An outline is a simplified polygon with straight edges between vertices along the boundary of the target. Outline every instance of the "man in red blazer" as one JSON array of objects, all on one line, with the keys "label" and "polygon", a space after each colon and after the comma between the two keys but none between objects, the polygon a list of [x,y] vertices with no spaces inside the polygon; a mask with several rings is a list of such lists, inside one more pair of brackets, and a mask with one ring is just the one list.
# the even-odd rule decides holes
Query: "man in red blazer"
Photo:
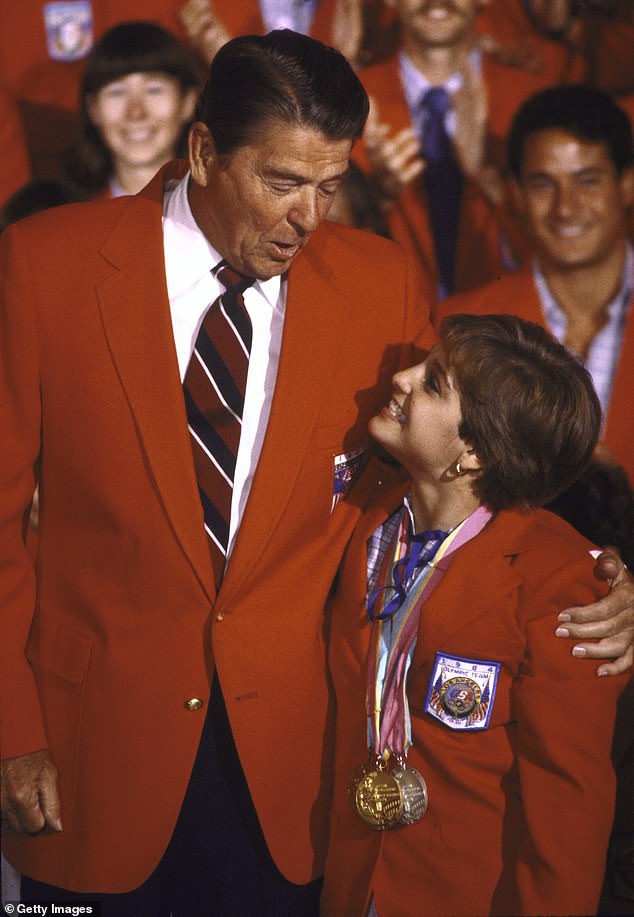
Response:
[{"label": "man in red blazer", "polygon": [[[3,795],[7,858],[24,875],[27,901],[78,900],[98,892],[103,915],[194,917],[198,914],[311,914],[316,912],[330,785],[331,706],[325,659],[324,604],[348,538],[378,477],[378,467],[367,454],[367,420],[385,399],[393,371],[412,357],[412,340],[427,349],[434,338],[404,256],[391,242],[323,221],[347,167],[352,141],[362,131],[368,100],[348,64],[336,52],[291,32],[233,40],[217,53],[190,137],[189,168],[172,163],[138,196],[57,209],[10,228],[1,239],[2,360],[0,414],[4,450],[0,470]],[[255,281],[243,295],[254,333],[230,523],[227,572],[214,581],[181,385],[204,313],[224,287],[212,274],[222,259]],[[40,534],[35,570],[29,562],[22,535],[37,477],[40,489]],[[615,655],[611,640],[587,655]],[[621,608],[617,589],[609,608]]]},{"label": "man in red blazer", "polygon": [[518,113],[509,135],[509,164],[513,177],[513,192],[534,247],[535,258],[517,273],[439,304],[434,317],[439,323],[446,314],[458,312],[509,312],[544,325],[580,356],[593,376],[604,414],[602,444],[634,480],[634,439],[632,433],[631,393],[634,385],[634,252],[628,237],[627,219],[634,199],[634,149],[629,119],[605,92],[581,87],[560,87],[545,91],[528,100]]},{"label": "man in red blazer", "polygon": [[[362,131],[368,99],[345,58],[310,39],[288,32],[259,39],[235,39],[215,59],[191,140],[189,183],[184,166],[170,165],[137,197],[65,208],[12,227],[2,238],[2,492],[3,750],[7,822],[24,833],[7,832],[6,854],[18,871],[46,885],[24,882],[29,900],[58,899],[58,889],[116,894],[104,901],[104,913],[192,915],[214,903],[218,913],[253,914],[268,903],[273,914],[314,912],[323,857],[328,789],[329,698],[325,670],[323,606],[347,540],[375,478],[371,462],[366,468],[367,423],[419,331],[422,348],[433,340],[425,309],[400,251],[390,242],[322,221],[347,169],[352,140]],[[241,441],[247,436],[232,548],[222,587],[214,580],[188,431],[181,382],[204,311],[222,286],[210,273],[220,258],[259,281],[244,296],[255,327]],[[38,467],[41,515],[36,569],[28,563],[21,526],[35,483],[34,465]],[[180,900],[172,899],[167,874],[177,871]],[[263,98],[254,114],[251,108],[255,84]],[[194,766],[207,711],[211,706],[198,763]]]},{"label": "man in red blazer", "polygon": [[[486,8],[488,0],[454,0],[450,3],[421,4],[415,0],[388,0],[400,23],[402,44],[399,53],[359,73],[375,107],[379,126],[365,133],[366,156],[358,159],[382,182],[388,177],[395,200],[389,216],[392,236],[428,268],[441,297],[469,289],[494,278],[513,262],[514,253],[522,251],[523,238],[510,213],[502,207],[503,189],[497,171],[503,160],[503,145],[513,114],[524,99],[553,82],[581,76],[579,62],[570,67],[563,59],[545,62],[535,69],[519,62],[513,65],[489,48],[478,43],[477,14]],[[430,174],[431,139],[425,126],[431,121],[426,100],[442,90],[449,96],[443,124],[455,150],[456,173],[448,184],[450,189],[462,183],[462,194],[453,203],[448,192],[438,202],[445,217],[436,218],[426,175]],[[445,215],[450,207],[456,211],[455,225],[448,226]]]}]

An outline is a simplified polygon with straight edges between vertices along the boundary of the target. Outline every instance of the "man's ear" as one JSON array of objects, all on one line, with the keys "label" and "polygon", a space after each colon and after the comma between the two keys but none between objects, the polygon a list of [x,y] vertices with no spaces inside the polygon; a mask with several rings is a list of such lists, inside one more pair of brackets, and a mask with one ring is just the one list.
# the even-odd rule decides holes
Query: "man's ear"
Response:
[{"label": "man's ear", "polygon": [[208,187],[210,171],[216,157],[215,149],[212,137],[208,128],[203,122],[197,121],[190,127],[188,138],[188,156],[192,179],[199,187]]},{"label": "man's ear", "polygon": [[619,182],[623,203],[625,207],[633,206],[634,200],[634,166],[629,167],[624,169],[620,177]]}]

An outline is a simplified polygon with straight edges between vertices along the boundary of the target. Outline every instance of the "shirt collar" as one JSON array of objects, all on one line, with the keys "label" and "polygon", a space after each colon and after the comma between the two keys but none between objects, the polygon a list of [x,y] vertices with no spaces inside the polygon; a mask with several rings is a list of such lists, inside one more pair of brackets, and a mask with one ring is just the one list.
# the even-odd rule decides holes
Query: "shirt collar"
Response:
[{"label": "shirt collar", "polygon": [[[222,255],[211,245],[196,222],[190,207],[187,191],[190,177],[189,171],[181,180],[169,183],[166,188],[163,205],[163,231],[166,242],[165,249],[165,261],[168,295],[170,299],[185,293],[215,268],[222,259]],[[254,285],[273,309],[278,305],[281,282],[279,275],[266,280],[257,280]]]},{"label": "shirt collar", "polygon": [[[417,110],[425,94],[433,86],[422,72],[418,69],[405,51],[400,51],[399,56],[399,72],[407,104],[411,112]],[[443,85],[450,95],[454,94],[463,85],[464,79],[462,71],[455,71]],[[479,47],[474,47],[469,56],[469,61],[479,73],[482,65],[482,53]]]},{"label": "shirt collar", "polygon": [[[566,322],[565,315],[550,289],[540,267],[538,259],[533,258],[533,275],[545,318],[550,328],[565,328]],[[634,248],[628,243],[626,247],[626,252],[620,285],[615,295],[606,308],[609,320],[613,320],[622,310],[626,309],[634,293]]]}]

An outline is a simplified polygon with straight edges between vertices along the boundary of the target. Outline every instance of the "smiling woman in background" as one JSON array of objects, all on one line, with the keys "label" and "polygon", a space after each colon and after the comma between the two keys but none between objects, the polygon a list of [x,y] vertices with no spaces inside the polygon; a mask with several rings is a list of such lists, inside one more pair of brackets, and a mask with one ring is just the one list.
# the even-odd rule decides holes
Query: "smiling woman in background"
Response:
[{"label": "smiling woman in background", "polygon": [[80,100],[83,135],[79,143],[67,153],[66,168],[69,179],[90,197],[103,192],[112,197],[136,193],[144,187],[164,163],[178,155],[194,110],[198,86],[196,72],[187,50],[170,32],[150,22],[127,22],[116,26],[105,33],[92,51],[83,77]]}]

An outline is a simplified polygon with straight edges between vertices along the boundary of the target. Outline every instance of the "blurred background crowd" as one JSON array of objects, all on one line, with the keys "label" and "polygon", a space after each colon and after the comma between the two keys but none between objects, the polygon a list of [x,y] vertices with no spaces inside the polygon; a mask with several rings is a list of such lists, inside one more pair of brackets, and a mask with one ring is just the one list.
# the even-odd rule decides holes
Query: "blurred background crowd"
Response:
[{"label": "blurred background crowd", "polygon": [[[634,115],[634,0],[50,0],[0,4],[0,226],[66,202],[137,193],[167,160],[182,155],[198,92],[214,54],[232,36],[289,27],[335,46],[354,64],[372,100],[371,115],[346,182],[333,207],[330,217],[393,238],[408,252],[437,321],[454,311],[507,311],[544,324],[583,361],[593,376],[605,415],[601,451],[583,480],[553,507],[599,544],[616,544],[626,561],[634,565],[634,460],[631,394],[634,387],[634,264],[633,235],[634,165],[631,125]],[[630,690],[615,749],[620,795],[602,912],[622,914],[634,912],[634,800],[632,694]]]}]

